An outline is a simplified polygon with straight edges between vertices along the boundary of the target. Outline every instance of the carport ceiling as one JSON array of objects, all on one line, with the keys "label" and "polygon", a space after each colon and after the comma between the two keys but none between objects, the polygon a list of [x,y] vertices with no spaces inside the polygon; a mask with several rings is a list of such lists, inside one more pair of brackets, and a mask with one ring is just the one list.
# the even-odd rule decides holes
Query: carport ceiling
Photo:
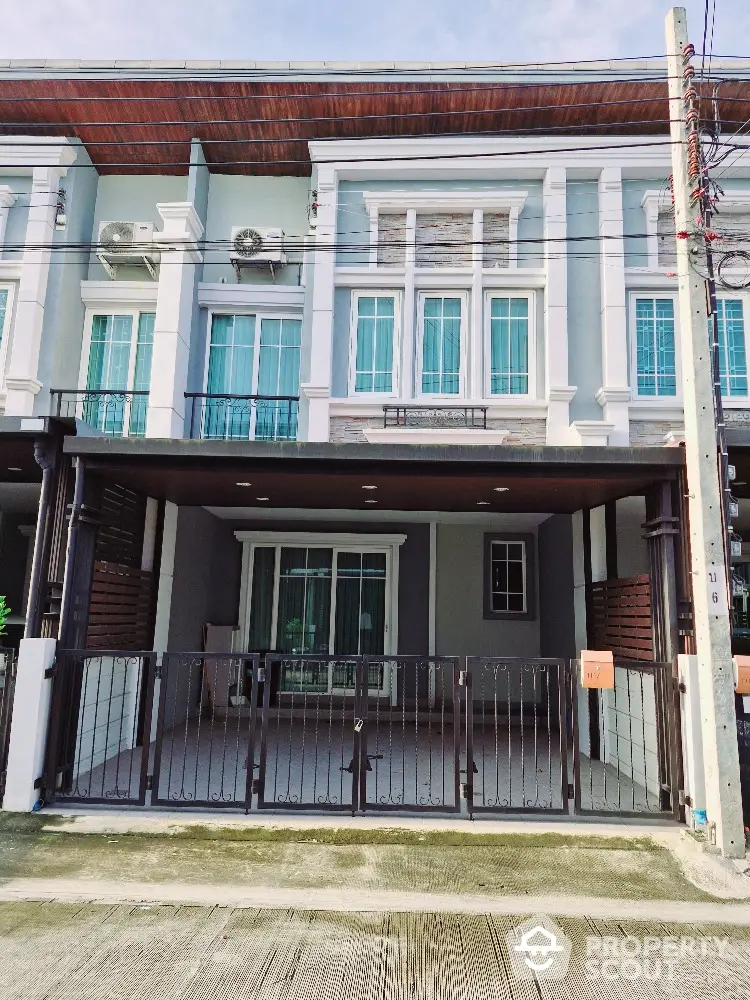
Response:
[{"label": "carport ceiling", "polygon": [[95,460],[87,462],[89,470],[149,495],[187,506],[340,509],[427,511],[524,512],[571,512],[629,495],[640,495],[657,476],[656,471],[633,470],[629,476],[608,475],[532,468],[447,469],[439,464],[426,468],[381,463],[380,467],[336,468],[336,464],[286,463],[283,469],[261,462],[246,461],[239,465],[213,464],[203,468],[186,465],[155,466],[147,463],[117,463]]}]

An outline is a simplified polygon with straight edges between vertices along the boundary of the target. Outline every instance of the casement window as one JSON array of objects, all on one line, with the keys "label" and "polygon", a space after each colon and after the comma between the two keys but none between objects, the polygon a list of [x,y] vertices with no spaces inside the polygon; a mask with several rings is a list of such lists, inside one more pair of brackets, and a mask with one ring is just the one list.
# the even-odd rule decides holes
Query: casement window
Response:
[{"label": "casement window", "polygon": [[232,315],[214,314],[211,323],[207,368],[206,391],[208,395],[203,410],[202,436],[214,439],[296,439],[301,341],[301,320],[297,318],[280,318],[254,315]]},{"label": "casement window", "polygon": [[534,569],[534,535],[510,534],[486,534],[484,549],[484,619],[507,619],[528,620],[535,618]]},{"label": "casement window", "polygon": [[634,345],[636,392],[639,397],[673,397],[677,395],[677,383],[675,337],[676,302],[672,296],[639,296],[634,297],[632,334]]},{"label": "casement window", "polygon": [[717,310],[719,341],[719,361],[721,392],[726,397],[740,396],[745,398],[748,394],[748,379],[745,338],[744,304],[742,299],[719,298],[717,302]]},{"label": "casement window", "polygon": [[0,388],[2,388],[3,379],[6,367],[10,344],[10,332],[12,305],[12,286],[0,286]]},{"label": "casement window", "polygon": [[83,420],[107,434],[115,436],[144,436],[151,375],[155,313],[143,313],[95,314],[92,319],[85,384],[86,391],[81,415]]},{"label": "casement window", "polygon": [[360,293],[354,292],[352,307],[352,347],[350,365],[350,393],[355,394],[394,394],[397,388],[398,325],[397,316],[399,301],[397,294],[384,292]]},{"label": "casement window", "polygon": [[423,395],[441,396],[460,395],[463,391],[467,304],[465,294],[436,295],[423,293],[419,295],[418,314],[418,390]]},{"label": "casement window", "polygon": [[492,294],[487,297],[485,310],[487,334],[487,351],[489,383],[489,395],[529,395],[531,390],[532,335],[531,296],[509,296]]}]

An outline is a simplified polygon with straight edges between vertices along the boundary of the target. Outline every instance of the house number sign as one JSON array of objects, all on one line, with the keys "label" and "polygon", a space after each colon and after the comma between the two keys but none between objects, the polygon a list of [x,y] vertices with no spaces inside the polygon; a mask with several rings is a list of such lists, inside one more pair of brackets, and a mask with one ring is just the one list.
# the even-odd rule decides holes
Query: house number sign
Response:
[{"label": "house number sign", "polygon": [[710,613],[719,616],[726,616],[728,613],[726,584],[724,569],[717,564],[709,563],[707,567],[707,574],[708,596]]}]

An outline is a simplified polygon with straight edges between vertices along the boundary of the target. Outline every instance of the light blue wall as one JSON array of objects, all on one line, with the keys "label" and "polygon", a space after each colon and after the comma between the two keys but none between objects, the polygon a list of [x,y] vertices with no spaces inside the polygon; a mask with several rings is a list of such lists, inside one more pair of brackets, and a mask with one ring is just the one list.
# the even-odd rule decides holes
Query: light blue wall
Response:
[{"label": "light blue wall", "polygon": [[351,302],[351,290],[347,288],[336,288],[334,298],[333,341],[332,346],[332,381],[331,396],[337,398],[347,397],[348,393],[349,341],[349,333]]},{"label": "light blue wall", "polygon": [[[625,267],[648,267],[648,251],[646,235],[646,218],[641,203],[646,191],[659,190],[659,182],[651,181],[643,181],[625,180],[622,185],[623,197],[623,221],[625,260]],[[662,186],[668,192],[668,183]]]},{"label": "light blue wall", "polygon": [[[309,230],[308,217],[309,177],[277,177],[210,174],[206,238],[209,243],[219,241],[222,245],[221,249],[207,250],[203,278],[207,282],[217,282],[223,279],[230,283],[236,283],[236,276],[229,259],[229,242],[233,226],[281,228],[285,234],[289,266],[276,273],[276,284],[297,285],[302,258],[302,241]],[[269,284],[273,281],[268,270],[258,269],[243,272],[242,283]]]},{"label": "light blue wall", "polygon": [[[16,246],[22,246],[25,241],[25,237],[28,219],[32,178],[28,176],[0,176],[0,186],[9,186],[17,196],[16,201],[9,211],[4,240],[5,247]],[[22,255],[23,251],[0,248],[0,258],[7,260],[18,260]]]},{"label": "light blue wall", "polygon": [[[534,180],[510,181],[420,181],[372,181],[364,182],[342,181],[339,186],[337,230],[337,266],[362,266],[368,264],[369,228],[369,218],[364,199],[365,192],[376,191],[463,191],[494,192],[507,190],[528,192],[524,209],[519,218],[518,240],[540,241],[543,234],[543,205],[542,182]],[[519,267],[542,267],[543,250],[540,243],[536,242],[525,246],[519,245]]]},{"label": "light blue wall", "polygon": [[[144,176],[104,175],[99,181],[93,224],[90,236],[93,242],[97,240],[99,223],[103,221],[120,221],[153,222],[157,230],[162,229],[162,220],[156,208],[157,203],[183,202],[187,200],[187,176],[176,176],[148,175]],[[132,267],[120,267],[118,271],[118,280],[149,280],[148,272],[144,268]],[[108,276],[96,257],[92,257],[88,276],[89,280],[108,280]]]},{"label": "light blue wall", "polygon": [[35,401],[35,413],[48,414],[49,389],[77,387],[84,325],[84,306],[81,299],[80,282],[86,278],[89,266],[89,254],[84,250],[64,249],[86,243],[90,239],[99,178],[83,145],[78,144],[76,161],[61,182],[66,194],[66,229],[54,233],[54,244],[57,250],[52,254],[45,305],[38,375],[43,387]]},{"label": "light blue wall", "polygon": [[[602,419],[602,410],[594,396],[602,385],[600,262],[598,254],[600,244],[594,238],[568,244],[568,327],[569,383],[579,388],[570,405],[570,420]],[[567,189],[567,215],[568,237],[598,237],[598,185],[596,181],[568,182]]]}]

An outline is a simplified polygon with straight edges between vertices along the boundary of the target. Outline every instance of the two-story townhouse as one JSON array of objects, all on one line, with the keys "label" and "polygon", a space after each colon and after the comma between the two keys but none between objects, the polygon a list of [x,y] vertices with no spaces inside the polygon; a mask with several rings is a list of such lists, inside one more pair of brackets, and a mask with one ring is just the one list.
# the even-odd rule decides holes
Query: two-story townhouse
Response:
[{"label": "two-story townhouse", "polygon": [[[50,65],[23,82],[0,70],[0,93],[47,94],[65,75],[67,91],[52,103],[67,139],[13,139],[25,148],[65,152],[65,211],[47,209],[47,235],[27,227],[22,258],[41,256],[51,276],[35,355],[31,327],[15,306],[1,446],[23,451],[33,481],[31,441],[55,435],[56,466],[42,485],[41,526],[26,575],[31,596],[27,635],[58,633],[62,649],[90,649],[89,657],[61,657],[47,793],[144,800],[151,771],[155,801],[247,803],[258,793],[270,804],[459,808],[459,784],[469,785],[477,807],[566,809],[570,775],[579,809],[678,810],[679,773],[665,664],[690,645],[678,325],[668,190],[670,147],[663,129],[663,68],[648,64],[621,71],[587,65],[553,82],[489,70],[461,73],[405,69],[383,90],[362,72],[305,67],[245,81],[219,69],[208,90],[188,67],[116,68],[101,74]],[[724,379],[728,419],[741,426],[748,418],[744,291],[721,294]],[[613,692],[597,697],[579,689],[567,662],[589,644],[627,659]],[[726,185],[725,210],[741,232],[750,161],[741,154]],[[562,134],[570,106],[599,110],[590,128]],[[473,769],[459,746],[469,708],[475,741]],[[748,100],[739,66],[726,94]],[[23,111],[28,127],[50,120],[31,106]],[[219,777],[210,748],[222,745]],[[170,654],[158,667],[148,651]]]}]

